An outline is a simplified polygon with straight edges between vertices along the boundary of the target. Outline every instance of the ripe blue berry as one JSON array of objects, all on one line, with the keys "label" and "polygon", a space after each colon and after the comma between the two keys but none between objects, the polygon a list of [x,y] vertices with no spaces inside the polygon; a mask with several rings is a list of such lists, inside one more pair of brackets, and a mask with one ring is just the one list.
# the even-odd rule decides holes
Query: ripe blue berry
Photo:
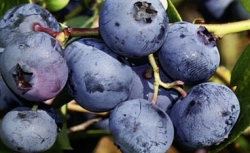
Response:
[{"label": "ripe blue berry", "polygon": [[62,53],[62,49],[59,43],[51,36],[43,32],[38,32],[32,31],[19,34],[7,45],[4,51],[1,56],[1,64],[0,69],[4,80],[11,90],[17,95],[30,101],[44,101],[52,98],[56,96],[64,87],[67,81],[68,77],[68,68],[65,60]]},{"label": "ripe blue berry", "polygon": [[40,110],[34,111],[27,107],[17,107],[6,114],[3,119],[1,123],[0,130],[0,137],[3,143],[11,149],[21,153],[25,153],[40,152],[48,150],[55,142],[58,134],[57,127],[55,120],[44,110]]},{"label": "ripe blue berry", "polygon": [[132,81],[133,73],[131,67],[124,62],[123,58],[115,54],[101,41],[92,39],[92,44],[89,39],[86,40],[81,40],[74,42],[67,47],[65,51],[65,55],[69,69],[69,75],[68,88],[71,94],[79,104],[86,109],[99,112],[104,111],[108,111],[114,108],[118,104],[126,100],[130,93],[132,87],[131,83]]},{"label": "ripe blue berry", "polygon": [[175,133],[176,139],[182,144],[189,147],[194,148],[202,148],[221,143],[228,135],[235,124],[238,118],[240,111],[240,107],[239,102],[236,96],[232,90],[227,87],[227,86],[212,82],[208,82],[206,83],[202,83],[191,88],[185,98],[180,98],[173,106],[170,116],[175,128]]},{"label": "ripe blue berry", "polygon": [[14,7],[8,10],[0,21],[0,47],[4,47],[14,38],[16,34],[32,31],[34,31],[34,25],[37,24],[41,25],[41,26],[49,28],[54,31],[59,31],[60,29],[59,23],[58,23],[56,19],[50,12],[38,5],[34,4],[23,4]]},{"label": "ripe blue berry", "polygon": [[158,50],[163,43],[165,39],[166,32],[168,28],[168,18],[165,10],[162,4],[159,0],[154,0],[140,1],[136,0],[124,1],[110,0],[106,0],[100,12],[100,18],[99,23],[100,33],[106,44],[115,52],[120,55],[133,58],[138,57],[146,56]]},{"label": "ripe blue berry", "polygon": [[171,145],[173,141],[174,135],[174,131],[172,122],[168,115],[161,109],[159,107],[144,99],[135,99],[133,100],[129,100],[124,102],[120,104],[111,112],[110,117],[109,125],[110,127],[110,131],[113,136],[115,144],[118,146],[123,153],[141,153],[145,152],[150,153],[163,153],[167,151]]},{"label": "ripe blue berry", "polygon": [[186,22],[177,22],[170,26],[168,32],[167,37],[164,44],[158,53],[159,61],[161,65],[163,70],[175,80],[180,80],[185,82],[185,84],[192,85],[200,83],[206,81],[213,76],[219,65],[220,61],[220,57],[218,49],[216,45],[216,41],[212,35],[205,27],[199,27],[194,24]]}]

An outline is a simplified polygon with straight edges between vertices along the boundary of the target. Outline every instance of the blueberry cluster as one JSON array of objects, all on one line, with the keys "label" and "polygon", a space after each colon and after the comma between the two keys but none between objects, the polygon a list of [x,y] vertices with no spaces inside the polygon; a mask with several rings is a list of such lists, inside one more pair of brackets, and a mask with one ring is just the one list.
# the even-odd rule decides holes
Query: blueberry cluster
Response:
[{"label": "blueberry cluster", "polygon": [[[24,4],[10,9],[0,21],[0,47],[4,48],[0,56],[0,68],[1,72],[0,79],[0,110],[8,110],[0,125],[0,137],[5,145],[17,152],[40,152],[48,150],[54,143],[61,126],[60,118],[52,106],[47,106],[44,102],[60,96],[64,90],[83,108],[93,112],[108,112],[108,129],[114,138],[114,142],[123,153],[165,153],[175,140],[182,145],[192,148],[203,148],[219,144],[229,135],[237,120],[240,112],[239,102],[233,91],[227,86],[209,81],[216,71],[220,63],[220,55],[216,43],[216,39],[205,27],[186,22],[178,22],[170,24],[165,8],[159,0],[148,0],[144,1],[132,0],[128,1],[114,0],[105,0],[100,12],[99,25],[100,38],[81,38],[71,43],[66,48],[62,47],[58,40],[48,33],[34,30],[36,24],[57,32],[61,30],[58,21],[45,9],[35,4]],[[153,54],[159,66],[160,80],[165,83],[181,81],[190,87],[185,97],[174,89],[167,89],[160,86],[156,96],[155,91],[155,73],[150,62],[147,57]],[[35,110],[28,106],[38,103],[47,107]]]},{"label": "blueberry cluster", "polygon": [[[47,33],[34,31],[34,26],[37,25],[52,29],[55,31],[60,31],[59,23],[51,13],[38,5],[32,4],[25,4],[15,7],[6,12],[4,16],[0,21],[0,46],[4,48],[0,56],[1,60],[0,59],[1,64],[0,68],[1,72],[0,81],[0,110],[8,112],[1,121],[0,130],[0,137],[3,143],[14,151],[27,153],[32,152],[39,152],[48,150],[55,142],[59,131],[60,131],[62,122],[59,116],[53,107],[45,105],[43,102],[52,98],[53,98],[60,93],[66,84],[68,79],[68,67],[64,55],[62,47],[56,39]],[[32,109],[31,107],[37,103],[41,103],[39,109]]]}]

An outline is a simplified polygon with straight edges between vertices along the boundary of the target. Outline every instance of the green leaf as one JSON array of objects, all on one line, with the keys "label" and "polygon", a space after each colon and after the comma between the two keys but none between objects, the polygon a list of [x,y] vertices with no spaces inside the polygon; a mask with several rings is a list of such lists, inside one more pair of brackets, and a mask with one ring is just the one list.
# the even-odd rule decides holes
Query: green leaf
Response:
[{"label": "green leaf", "polygon": [[26,3],[30,3],[30,0],[3,0],[2,2],[1,0],[0,9],[0,18],[2,18],[6,11],[7,11],[11,8],[18,5]]},{"label": "green leaf", "polygon": [[237,122],[231,132],[228,138],[222,143],[218,146],[215,146],[211,148],[210,152],[212,153],[217,152],[236,140],[250,125],[250,93],[249,95],[250,87],[250,63],[249,65],[250,57],[250,46],[249,44],[240,57],[237,61],[235,66],[232,72],[231,81],[231,85],[233,86],[237,86],[237,88],[235,92],[237,97],[238,97],[240,104],[240,114]]},{"label": "green leaf", "polygon": [[240,1],[243,5],[245,9],[249,12],[250,12],[250,1],[248,0],[240,0]]},{"label": "green leaf", "polygon": [[185,0],[171,0],[173,4],[178,4],[184,1]]},{"label": "green leaf", "polygon": [[65,105],[67,104],[63,105],[58,113],[59,113],[63,121],[63,125],[62,129],[59,134],[57,138],[57,140],[54,146],[52,147],[57,148],[58,148],[58,150],[62,149],[63,150],[72,150],[72,148],[70,144],[70,141],[68,135],[67,120],[67,105]]},{"label": "green leaf", "polygon": [[45,153],[64,153],[64,150],[72,150],[72,148],[70,144],[70,141],[68,136],[67,123],[67,106],[66,104],[62,106],[58,112],[61,117],[63,122],[63,126],[61,131],[60,132],[57,137],[57,139],[55,143],[49,150],[45,151]]},{"label": "green leaf", "polygon": [[96,18],[96,16],[90,16],[92,17],[86,16],[79,16],[68,20],[65,22],[63,23],[66,25],[70,27],[74,27],[81,28],[91,27],[93,23],[93,22]]},{"label": "green leaf", "polygon": [[242,153],[249,153],[250,149],[250,143],[246,136],[242,135],[240,137],[239,135],[239,139],[238,137],[236,141],[237,143],[238,145],[239,143],[237,150],[239,149],[241,152]]},{"label": "green leaf", "polygon": [[[98,9],[97,11],[96,9],[93,16],[78,16],[68,20],[63,23],[64,24],[67,26],[71,27],[84,28],[89,28],[93,27],[94,23],[98,18],[99,13]],[[74,37],[70,39],[65,46],[66,46],[76,40],[80,38],[78,37]]]},{"label": "green leaf", "polygon": [[241,90],[245,88],[242,88],[242,85],[248,85],[250,83],[250,79],[249,81],[247,80],[250,74],[250,67],[249,63],[250,57],[250,45],[248,45],[237,61],[236,66],[235,64],[234,68],[232,72],[231,83],[232,86],[238,86],[238,90],[241,89]]},{"label": "green leaf", "polygon": [[72,150],[72,148],[70,144],[70,141],[68,135],[67,120],[67,106],[66,104],[62,106],[60,112],[59,112],[63,121],[63,125],[62,129],[57,138],[57,142],[59,143],[56,143],[60,145],[58,145],[61,149],[66,150]]},{"label": "green leaf", "polygon": [[167,14],[169,18],[169,22],[172,23],[180,21],[182,21],[182,19],[180,15],[174,5],[171,0],[167,0],[168,2]]}]

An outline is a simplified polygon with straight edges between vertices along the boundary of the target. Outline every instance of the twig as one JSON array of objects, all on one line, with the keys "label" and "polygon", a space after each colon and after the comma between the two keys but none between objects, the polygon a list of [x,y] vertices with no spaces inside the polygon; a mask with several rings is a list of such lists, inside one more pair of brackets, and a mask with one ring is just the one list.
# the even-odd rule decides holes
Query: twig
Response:
[{"label": "twig", "polygon": [[161,86],[167,89],[171,89],[172,88],[176,90],[181,93],[181,94],[184,98],[187,94],[186,92],[182,87],[181,89],[180,85],[184,85],[184,82],[179,80],[177,80],[171,83],[165,83],[161,81],[160,76],[160,70],[157,64],[153,54],[149,54],[151,55],[148,55],[149,61],[153,69],[154,75],[154,94],[152,99],[152,103],[155,104],[156,104],[158,96],[159,88],[159,86]]},{"label": "twig", "polygon": [[99,34],[99,28],[76,28],[66,27],[62,30],[58,32],[56,31],[54,31],[49,28],[44,27],[39,24],[35,24],[33,28],[35,32],[36,31],[39,31],[44,32],[50,35],[56,39],[57,39],[58,43],[59,42],[63,48],[67,40],[71,37],[83,37],[87,36],[89,37],[94,36],[98,36]]},{"label": "twig", "polygon": [[67,105],[67,107],[68,111],[72,111],[85,113],[96,114],[100,116],[105,116],[109,114],[109,112],[93,112],[85,109],[76,103],[75,100],[70,101]]},{"label": "twig", "polygon": [[221,38],[226,35],[229,34],[241,32],[250,30],[250,19],[249,19],[247,20],[246,20],[234,22],[219,24],[196,24],[199,26],[205,26],[208,30],[210,32]]},{"label": "twig", "polygon": [[71,127],[68,129],[68,133],[71,133],[85,130],[86,129],[90,126],[97,122],[101,121],[103,119],[100,117],[98,118],[90,119],[87,121],[78,125]]}]

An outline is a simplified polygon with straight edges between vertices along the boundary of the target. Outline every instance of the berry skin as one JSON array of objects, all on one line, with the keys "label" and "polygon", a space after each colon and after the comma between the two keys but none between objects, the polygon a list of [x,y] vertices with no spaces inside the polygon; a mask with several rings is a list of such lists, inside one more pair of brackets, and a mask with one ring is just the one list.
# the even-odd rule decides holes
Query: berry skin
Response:
[{"label": "berry skin", "polygon": [[219,65],[220,61],[220,57],[218,49],[216,45],[216,42],[213,36],[209,33],[205,27],[199,27],[194,24],[186,22],[177,22],[170,26],[168,32],[167,37],[164,44],[158,53],[159,61],[164,71],[175,80],[180,80],[184,82],[188,85],[194,85],[206,81],[213,76]]},{"label": "berry skin", "polygon": [[16,34],[32,31],[34,31],[34,28],[33,30],[35,24],[40,24],[41,26],[49,28],[54,31],[59,31],[60,29],[59,23],[58,23],[56,19],[50,12],[38,5],[34,4],[23,4],[12,8],[5,13],[3,17],[0,21],[0,47],[3,47],[7,46],[10,41],[14,38]]},{"label": "berry skin", "polygon": [[240,107],[239,102],[236,96],[232,90],[227,87],[227,86],[212,82],[207,82],[195,86],[191,88],[185,98],[180,98],[173,106],[170,117],[174,125],[175,129],[175,138],[182,144],[189,147],[194,148],[201,148],[208,147],[212,145],[217,145],[223,141],[227,137],[237,120],[240,112]]},{"label": "berry skin", "polygon": [[111,133],[114,139],[114,142],[123,153],[163,153],[167,151],[171,145],[173,141],[174,135],[174,130],[172,122],[167,114],[161,109],[157,106],[144,99],[136,99],[132,100],[128,100],[118,105],[115,109],[111,111],[109,125]]},{"label": "berry skin", "polygon": [[54,119],[44,110],[40,110],[34,111],[27,107],[17,107],[6,114],[3,119],[0,126],[0,137],[3,143],[11,149],[18,152],[23,153],[27,153],[40,152],[48,150],[55,143],[56,139],[58,133],[56,124]]},{"label": "berry skin", "polygon": [[131,64],[121,56],[111,51],[110,49],[102,39],[92,38],[82,38],[84,39],[79,39],[78,41],[89,46],[91,46],[100,50],[108,54],[122,63],[126,64],[127,65]]},{"label": "berry skin", "polygon": [[18,106],[24,105],[22,101],[15,95],[14,94],[8,87],[4,81],[1,75],[0,76],[0,94],[1,92],[0,97],[0,111],[9,110],[10,110]]},{"label": "berry skin", "polygon": [[65,50],[65,55],[69,69],[69,80],[67,86],[71,95],[72,95],[79,105],[88,110],[96,112],[108,111],[114,108],[118,104],[126,100],[131,92],[133,72],[130,66],[125,63],[122,57],[118,56],[113,52],[101,41],[92,39],[93,42],[90,42],[90,38],[86,40],[82,40],[76,41],[69,45]]},{"label": "berry skin", "polygon": [[32,31],[30,32],[22,33],[16,36],[6,47],[4,51],[1,56],[1,73],[5,82],[14,93],[23,98],[30,101],[44,101],[52,98],[56,96],[64,87],[67,81],[68,77],[68,68],[65,60],[62,53],[62,49],[60,45],[56,39],[45,33],[41,32],[36,32]]},{"label": "berry skin", "polygon": [[106,0],[100,12],[100,18],[99,23],[100,33],[106,44],[115,52],[120,55],[132,58],[141,57],[146,56],[158,50],[162,45],[165,39],[166,32],[168,28],[168,18],[165,10],[163,6],[159,0],[152,0],[142,1],[134,0],[126,1],[110,0]]}]

